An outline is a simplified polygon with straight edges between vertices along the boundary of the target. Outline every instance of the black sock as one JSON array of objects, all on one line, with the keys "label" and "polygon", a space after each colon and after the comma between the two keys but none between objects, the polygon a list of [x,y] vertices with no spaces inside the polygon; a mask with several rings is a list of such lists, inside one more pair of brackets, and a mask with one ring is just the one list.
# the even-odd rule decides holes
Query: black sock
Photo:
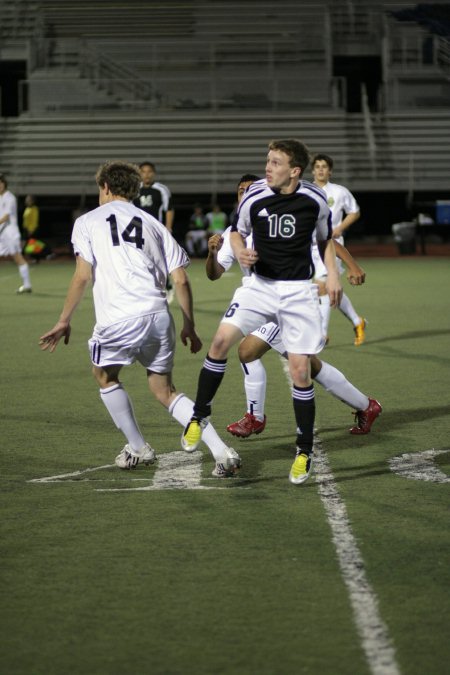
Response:
[{"label": "black sock", "polygon": [[313,438],[315,414],[315,407],[314,388],[312,384],[307,387],[303,388],[294,385],[292,391],[294,410],[297,427],[297,434],[296,443],[299,450],[303,453],[308,455],[312,453],[313,443]]},{"label": "black sock", "polygon": [[198,383],[197,395],[194,406],[193,416],[202,419],[211,415],[211,403],[222,381],[227,363],[227,359],[221,360],[217,360],[212,358],[208,355],[205,359],[203,366],[200,372]]}]

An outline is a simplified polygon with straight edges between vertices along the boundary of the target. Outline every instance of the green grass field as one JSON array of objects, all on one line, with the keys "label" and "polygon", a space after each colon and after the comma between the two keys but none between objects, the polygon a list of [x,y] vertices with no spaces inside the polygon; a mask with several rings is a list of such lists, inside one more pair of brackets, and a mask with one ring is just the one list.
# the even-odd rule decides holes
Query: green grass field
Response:
[{"label": "green grass field", "polygon": [[[94,321],[90,296],[83,301],[74,319],[71,344],[52,355],[39,351],[37,338],[57,321],[74,264],[48,261],[32,268],[33,295],[15,296],[19,278],[14,264],[0,264],[1,359],[1,637],[0,672],[5,675],[291,675],[304,674],[323,675],[443,675],[449,673],[449,593],[450,355],[450,260],[444,258],[362,259],[368,277],[365,287],[345,289],[369,323],[367,343],[355,349],[351,324],[337,312],[332,312],[329,347],[321,354],[367,394],[380,400],[385,410],[368,436],[354,437],[347,432],[353,421],[350,409],[317,386],[317,472],[303,487],[288,483],[295,433],[290,389],[278,355],[268,354],[267,430],[261,435],[244,441],[228,437],[244,460],[239,478],[221,481],[211,478],[213,463],[205,448],[191,456],[180,452],[180,426],[148,395],[143,368],[134,365],[122,374],[145,435],[161,456],[156,466],[125,473],[110,465],[125,442],[102,405],[90,369],[87,344]],[[204,355],[218,322],[240,280],[239,270],[214,283],[207,281],[200,260],[189,268],[196,301],[197,326],[205,348],[195,357],[178,344],[175,372],[176,387],[193,397]],[[241,373],[234,351],[214,406],[213,423],[224,438],[226,425],[246,411]],[[170,489],[170,481],[157,482],[173,452],[201,470],[201,478],[181,489]],[[414,468],[413,474],[395,473],[389,460],[406,454]],[[171,309],[178,322],[176,302]]]}]

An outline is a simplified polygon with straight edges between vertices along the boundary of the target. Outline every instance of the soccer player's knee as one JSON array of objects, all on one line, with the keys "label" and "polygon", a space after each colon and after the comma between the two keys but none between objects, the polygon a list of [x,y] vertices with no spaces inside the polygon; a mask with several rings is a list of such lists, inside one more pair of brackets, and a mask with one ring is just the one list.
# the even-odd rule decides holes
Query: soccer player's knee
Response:
[{"label": "soccer player's knee", "polygon": [[239,346],[238,351],[238,355],[241,363],[248,363],[253,361],[259,358],[259,356],[256,351],[253,345],[249,343],[244,340]]},{"label": "soccer player's knee", "polygon": [[309,385],[310,381],[310,376],[309,369],[301,366],[292,367],[292,365],[290,369],[292,379],[295,385],[299,387],[304,387]]},{"label": "soccer player's knee", "polygon": [[209,353],[212,358],[224,358],[227,356],[230,345],[230,341],[226,336],[219,333],[215,336],[213,340],[210,348]]}]

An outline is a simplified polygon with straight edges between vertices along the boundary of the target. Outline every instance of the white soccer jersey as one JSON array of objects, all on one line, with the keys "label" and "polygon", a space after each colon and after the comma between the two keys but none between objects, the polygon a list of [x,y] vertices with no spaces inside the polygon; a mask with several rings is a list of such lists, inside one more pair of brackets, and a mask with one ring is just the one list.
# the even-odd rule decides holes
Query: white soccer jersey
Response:
[{"label": "white soccer jersey", "polygon": [[[332,214],[332,229],[336,228],[342,221],[346,214],[351,213],[355,213],[359,211],[359,206],[351,192],[344,186],[328,182],[321,188],[325,191],[327,198],[327,202]],[[320,279],[327,276],[327,271],[319,252],[316,241],[314,241],[312,252],[313,260],[315,267],[315,278]],[[344,273],[345,269],[340,259],[337,257],[338,269],[341,275]],[[344,245],[344,236],[341,235],[335,239],[342,245]]]},{"label": "white soccer jersey", "polygon": [[[225,271],[228,271],[236,260],[231,244],[230,240],[231,226],[228,226],[221,236],[223,241],[222,246],[218,252],[217,257],[217,262],[223,267]],[[241,266],[241,270],[244,276],[249,276],[251,273],[249,269]],[[250,248],[252,247],[252,237],[250,234],[246,241],[246,246]]]},{"label": "white soccer jersey", "polygon": [[165,287],[168,273],[179,267],[187,267],[190,259],[164,226],[153,217],[126,201],[116,200],[99,207],[80,217],[75,222],[72,234],[72,242],[75,253],[93,266],[93,295],[97,325],[105,327],[127,319],[167,310]]},{"label": "white soccer jersey", "polygon": [[[0,197],[0,219],[6,215],[10,216],[6,222],[7,226],[14,226],[18,229],[17,212],[17,201],[15,196],[7,189]],[[6,224],[4,222],[0,228],[2,230],[2,226]]]},{"label": "white soccer jersey", "polygon": [[326,193],[328,205],[332,213],[332,225],[333,229],[339,225],[346,214],[358,212],[359,210],[359,206],[351,192],[344,186],[328,182],[322,188]]}]

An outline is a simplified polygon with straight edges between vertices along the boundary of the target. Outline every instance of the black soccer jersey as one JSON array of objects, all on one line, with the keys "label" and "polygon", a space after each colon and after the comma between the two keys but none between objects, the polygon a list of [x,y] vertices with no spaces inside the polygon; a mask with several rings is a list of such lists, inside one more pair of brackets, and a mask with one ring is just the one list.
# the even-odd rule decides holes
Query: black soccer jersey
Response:
[{"label": "black soccer jersey", "polygon": [[164,224],[165,224],[165,215],[167,211],[172,209],[172,198],[169,188],[165,185],[155,181],[150,187],[145,187],[141,185],[138,197],[133,201],[134,205],[142,209]]},{"label": "black soccer jersey", "polygon": [[266,181],[262,180],[252,184],[240,205],[237,218],[233,224],[232,230],[238,231],[245,237],[252,232],[253,236],[253,246],[259,258],[253,269],[257,275],[277,280],[306,280],[314,277],[314,266],[311,254],[311,248],[314,232],[318,240],[331,239],[331,213],[326,201],[326,195],[320,188],[306,181],[300,181],[296,190],[290,194],[283,194],[268,187]]}]

